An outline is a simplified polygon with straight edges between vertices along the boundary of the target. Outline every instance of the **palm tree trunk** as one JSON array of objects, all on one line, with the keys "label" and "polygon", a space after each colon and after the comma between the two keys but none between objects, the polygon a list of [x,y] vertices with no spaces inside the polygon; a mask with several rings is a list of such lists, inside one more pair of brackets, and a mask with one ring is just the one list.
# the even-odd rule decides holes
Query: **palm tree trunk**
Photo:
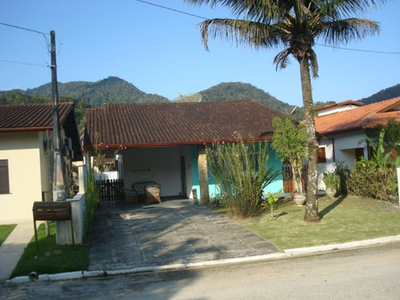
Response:
[{"label": "palm tree trunk", "polygon": [[315,131],[314,108],[313,104],[309,62],[307,58],[303,57],[302,59],[299,59],[300,66],[301,80],[303,102],[306,125],[308,154],[308,168],[307,195],[304,220],[310,222],[318,222],[320,219],[318,215],[317,186],[318,171],[317,168],[317,143]]}]

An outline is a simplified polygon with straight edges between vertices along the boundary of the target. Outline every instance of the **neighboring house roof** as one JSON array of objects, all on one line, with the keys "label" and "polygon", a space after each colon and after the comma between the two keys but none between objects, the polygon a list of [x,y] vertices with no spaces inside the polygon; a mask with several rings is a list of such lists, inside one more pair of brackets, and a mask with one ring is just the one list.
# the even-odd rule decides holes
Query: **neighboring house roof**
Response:
[{"label": "neighboring house roof", "polygon": [[149,147],[172,146],[196,144],[211,143],[215,141],[232,141],[237,140],[237,134],[241,135],[243,139],[253,138],[257,140],[272,140],[273,131],[272,120],[276,116],[283,117],[283,115],[256,101],[224,101],[222,102],[169,103],[135,104],[105,104],[102,108],[86,109],[86,131],[84,143],[85,148],[92,149],[94,145],[98,149],[107,149],[123,147]]},{"label": "neighboring house roof", "polygon": [[[52,105],[45,103],[31,103],[29,104],[12,104],[0,105],[0,132],[12,132],[35,131],[45,131],[53,129],[52,116]],[[80,145],[78,129],[77,126],[74,111],[74,102],[63,102],[59,104],[59,115],[60,123],[64,129],[66,136],[72,139],[73,148],[76,160],[82,159],[82,153]]]},{"label": "neighboring house roof", "polygon": [[346,100],[338,103],[334,103],[314,110],[320,116],[328,114],[347,110],[356,108],[364,105],[364,103],[357,101],[350,100]]},{"label": "neighboring house roof", "polygon": [[315,120],[316,130],[318,133],[323,135],[363,129],[372,128],[378,125],[385,125],[390,119],[394,119],[400,122],[400,96],[392,99],[358,107],[354,109],[316,117]]}]

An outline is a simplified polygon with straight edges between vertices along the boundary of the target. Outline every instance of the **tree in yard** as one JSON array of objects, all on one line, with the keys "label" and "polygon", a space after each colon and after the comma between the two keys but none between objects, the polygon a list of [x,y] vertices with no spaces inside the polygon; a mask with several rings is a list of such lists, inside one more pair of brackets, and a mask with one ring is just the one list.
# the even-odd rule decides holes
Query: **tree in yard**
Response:
[{"label": "tree in yard", "polygon": [[219,5],[228,7],[239,19],[211,19],[203,21],[200,25],[201,34],[204,46],[208,50],[208,36],[225,38],[234,40],[238,44],[250,45],[256,48],[271,48],[283,45],[284,49],[278,53],[274,59],[277,69],[285,68],[289,62],[289,56],[293,56],[300,64],[300,70],[303,104],[307,134],[308,162],[308,184],[305,214],[304,221],[319,221],[317,195],[317,142],[315,132],[314,109],[311,84],[311,75],[318,78],[318,69],[317,56],[313,49],[317,39],[323,39],[326,44],[337,45],[341,43],[347,43],[379,32],[379,27],[377,23],[371,20],[355,18],[351,16],[364,12],[379,3],[385,3],[386,0],[250,0],[184,0],[189,3],[214,6]]},{"label": "tree in yard", "polygon": [[272,147],[279,155],[281,157],[282,163],[286,163],[290,164],[292,171],[292,179],[294,186],[294,191],[298,193],[303,193],[303,190],[301,176],[304,159],[307,157],[306,127],[302,124],[296,125],[291,119],[291,118],[287,116],[283,119],[277,117],[273,119],[273,126],[275,127],[274,136]]}]

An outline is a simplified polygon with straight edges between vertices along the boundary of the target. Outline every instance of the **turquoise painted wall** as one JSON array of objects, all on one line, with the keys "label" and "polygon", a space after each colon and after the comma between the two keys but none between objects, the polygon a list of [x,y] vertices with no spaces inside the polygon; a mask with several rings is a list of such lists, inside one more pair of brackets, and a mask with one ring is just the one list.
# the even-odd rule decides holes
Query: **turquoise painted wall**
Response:
[{"label": "turquoise painted wall", "polygon": [[[277,192],[283,189],[282,166],[281,160],[280,159],[272,148],[270,148],[270,154],[268,162],[268,167],[272,167],[279,172],[278,177],[269,185],[264,189],[264,193],[273,192]],[[198,198],[200,197],[200,188],[199,183],[198,168],[197,159],[198,155],[197,146],[193,145],[195,146],[191,146],[191,155],[192,177],[193,183],[192,188],[196,189]],[[215,183],[215,179],[209,171],[209,190],[210,198],[212,198],[219,194],[219,189]]]}]

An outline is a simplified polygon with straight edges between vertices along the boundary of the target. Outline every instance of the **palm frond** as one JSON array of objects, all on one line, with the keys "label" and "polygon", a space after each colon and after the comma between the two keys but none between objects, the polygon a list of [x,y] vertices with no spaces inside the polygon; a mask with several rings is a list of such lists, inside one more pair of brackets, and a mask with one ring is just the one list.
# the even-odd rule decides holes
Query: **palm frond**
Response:
[{"label": "palm frond", "polygon": [[318,61],[317,56],[313,49],[309,49],[311,50],[307,53],[309,62],[310,62],[311,72],[314,78],[317,78],[318,76],[318,70],[319,72],[318,65]]},{"label": "palm frond", "polygon": [[242,44],[257,48],[264,47],[268,48],[285,44],[284,36],[282,31],[279,26],[271,25],[255,22],[245,20],[229,19],[210,19],[200,23],[200,30],[203,44],[206,50],[209,50],[208,45],[208,41],[210,36],[213,38],[219,37],[226,40],[233,40],[237,45]]},{"label": "palm frond", "polygon": [[230,8],[231,12],[237,17],[240,17],[244,19],[262,23],[271,23],[281,18],[286,12],[290,10],[293,4],[293,1],[283,0],[184,0],[184,2],[196,5],[207,5],[211,7],[215,7],[218,5]]},{"label": "palm frond", "polygon": [[384,4],[388,1],[386,0],[333,0],[325,1],[312,1],[317,3],[318,9],[320,9],[323,14],[332,16],[336,19],[340,19],[344,17],[350,17],[355,14],[365,13],[371,9]]},{"label": "palm frond", "polygon": [[317,30],[320,30],[319,35],[325,39],[325,43],[335,45],[342,43],[346,44],[351,41],[359,40],[369,35],[379,34],[380,28],[378,23],[367,19],[352,18],[350,19],[346,19],[338,20],[330,22],[324,22],[320,24],[320,28]]},{"label": "palm frond", "polygon": [[278,70],[286,67],[290,62],[289,57],[292,53],[290,48],[287,48],[282,51],[278,53],[275,57],[273,62],[276,66],[276,70]]}]

